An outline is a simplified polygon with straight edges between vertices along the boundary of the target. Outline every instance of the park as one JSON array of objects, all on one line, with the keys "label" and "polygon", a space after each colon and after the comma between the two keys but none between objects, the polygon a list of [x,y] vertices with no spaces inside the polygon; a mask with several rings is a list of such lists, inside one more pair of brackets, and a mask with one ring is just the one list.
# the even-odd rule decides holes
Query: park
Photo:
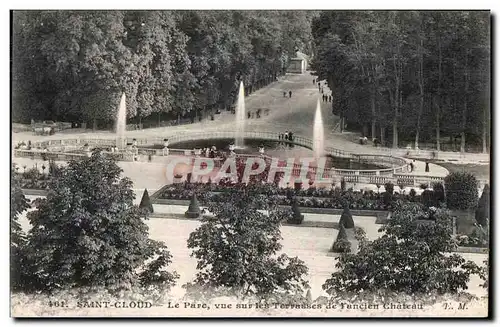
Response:
[{"label": "park", "polygon": [[[277,69],[275,61],[256,75],[219,76],[226,104],[208,100],[203,110],[193,109],[184,113],[147,111],[145,101],[158,91],[146,96],[117,86],[103,107],[110,108],[106,118],[95,111],[79,116],[79,123],[59,121],[54,115],[36,116],[13,123],[12,140],[11,234],[15,233],[11,246],[21,259],[12,265],[15,272],[12,309],[15,316],[131,316],[136,315],[235,316],[355,316],[357,311],[376,310],[382,315],[433,316],[447,295],[470,299],[472,311],[448,310],[440,315],[486,316],[488,296],[489,220],[489,156],[483,131],[483,139],[466,148],[464,131],[459,149],[445,143],[429,147],[434,129],[423,126],[435,112],[418,108],[411,90],[419,81],[407,81],[404,107],[397,101],[395,111],[414,108],[421,131],[406,137],[404,118],[400,120],[399,139],[413,139],[405,144],[398,140],[396,118],[387,125],[362,118],[367,113],[352,113],[351,105],[371,111],[371,99],[341,87],[347,81],[337,80],[342,68],[328,62],[329,57],[342,60],[344,45],[337,37],[329,50],[315,28],[324,20],[340,21],[349,17],[322,12],[313,17],[301,13],[301,25],[305,20],[315,35],[294,35],[296,43],[309,37],[313,44],[302,43],[304,53],[315,47],[315,56],[306,55],[294,45],[285,50],[289,58]],[[150,308],[111,309],[97,308],[44,308],[41,303],[55,294],[77,294],[86,287],[96,294],[86,301],[111,301],[114,287],[128,291],[131,301],[155,301]],[[186,34],[192,13],[168,19],[154,12],[146,16],[109,12],[91,19],[108,19],[147,41],[140,29],[162,19]],[[362,297],[351,303],[345,298],[360,291],[371,295],[380,290],[394,293],[382,303],[365,306]],[[19,16],[18,21],[32,24],[42,17],[48,21],[64,14],[73,20],[82,19],[78,13],[67,12],[44,16],[34,13]],[[207,12],[195,19],[210,27],[214,18],[228,13]],[[395,105],[382,91],[377,104],[382,118],[382,107]],[[283,12],[277,25],[286,27],[293,12]],[[438,295],[433,303],[418,300],[434,291]],[[445,132],[454,128],[443,119],[440,128]],[[361,38],[367,33],[360,26],[353,31]],[[249,13],[248,24],[262,24]],[[187,42],[172,31],[173,42]],[[428,22],[438,19],[430,14],[419,19]],[[396,17],[414,24],[417,17]],[[131,28],[137,21],[147,22],[138,29]],[[332,23],[332,34],[344,32]],[[484,69],[476,61],[468,69]],[[348,267],[366,264],[365,271]],[[206,91],[192,97],[209,98]],[[470,15],[471,24],[483,18]],[[422,268],[421,261],[427,261],[431,268]],[[361,78],[370,90],[370,79]],[[193,60],[202,54],[188,53]],[[471,123],[483,127],[482,119]],[[480,79],[466,87],[479,86]],[[469,110],[477,110],[470,99]],[[149,102],[151,108],[163,102]],[[362,39],[369,48],[372,40]],[[482,150],[470,150],[478,144]],[[148,71],[137,71],[147,77]]]}]

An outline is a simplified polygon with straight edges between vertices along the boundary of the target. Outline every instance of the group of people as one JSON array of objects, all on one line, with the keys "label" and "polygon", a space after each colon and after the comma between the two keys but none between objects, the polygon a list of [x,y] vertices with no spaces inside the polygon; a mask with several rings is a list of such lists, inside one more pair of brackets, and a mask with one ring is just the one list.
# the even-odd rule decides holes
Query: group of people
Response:
[{"label": "group of people", "polygon": [[[289,98],[293,97],[292,96],[292,91],[290,91],[292,90],[288,91]],[[284,90],[283,95],[286,99],[287,95],[287,92],[285,91]]]},{"label": "group of people", "polygon": [[366,145],[368,142],[368,138],[366,136],[362,137],[364,136],[360,136],[359,141],[360,144],[362,145]]},{"label": "group of people", "polygon": [[293,132],[285,131],[285,133],[280,133],[279,135],[279,139],[281,140],[292,141],[294,140],[293,136]]},{"label": "group of people", "polygon": [[260,118],[261,116],[261,109],[257,109],[254,113],[253,111],[248,111],[247,113],[247,117],[248,119],[255,118]]},{"label": "group of people", "polygon": [[332,96],[330,95],[322,95],[323,102],[332,102]]},{"label": "group of people", "polygon": [[[409,163],[409,170],[410,172],[414,172],[416,169],[415,159],[413,159],[413,161]],[[429,166],[429,162],[426,161],[425,164],[425,172],[429,172],[430,171]]]},{"label": "group of people", "polygon": [[27,144],[23,141],[19,142],[16,147],[16,149],[27,150],[31,150],[32,146],[32,144],[30,140],[29,140]]},{"label": "group of people", "polygon": [[318,90],[322,95],[323,93],[323,101],[326,102],[332,102],[332,96],[330,95],[324,95],[324,88],[322,84],[315,78],[314,80],[313,78],[313,85],[318,84]]},{"label": "group of people", "polygon": [[196,156],[201,156],[209,158],[218,158],[223,157],[223,153],[222,153],[219,151],[216,150],[218,149],[214,146],[210,147],[202,148],[195,148],[192,150],[192,154]]}]

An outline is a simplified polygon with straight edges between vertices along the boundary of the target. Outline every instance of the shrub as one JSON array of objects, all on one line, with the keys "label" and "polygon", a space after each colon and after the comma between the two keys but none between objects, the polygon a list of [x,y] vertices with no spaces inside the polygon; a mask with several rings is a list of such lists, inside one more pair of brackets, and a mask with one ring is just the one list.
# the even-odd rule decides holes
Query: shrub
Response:
[{"label": "shrub", "polygon": [[462,246],[471,247],[488,247],[489,241],[489,234],[486,228],[479,225],[476,225],[470,234],[466,235],[458,235],[457,237],[458,241],[458,245]]},{"label": "shrub", "polygon": [[386,193],[390,194],[391,196],[394,192],[394,184],[392,182],[388,182],[384,184]]},{"label": "shrub", "polygon": [[436,205],[434,199],[434,192],[430,190],[426,189],[422,192],[421,197],[421,202],[427,207],[437,206]]},{"label": "shrub", "polygon": [[152,203],[151,202],[147,189],[146,188],[141,199],[140,203],[139,208],[142,208],[146,210],[150,213],[152,213],[154,212]]},{"label": "shrub", "polygon": [[41,173],[40,172],[37,168],[34,167],[26,171],[22,174],[23,178],[33,180],[38,180],[43,178]]},{"label": "shrub", "polygon": [[330,250],[330,252],[341,253],[350,252],[351,250],[351,243],[349,242],[345,228],[343,224],[340,224],[339,231],[337,235],[336,239],[332,246]]},{"label": "shrub", "polygon": [[[192,297],[197,299],[222,295],[248,297],[255,296],[264,300],[270,296],[287,295],[303,295],[309,286],[304,278],[308,270],[303,261],[296,258],[291,258],[283,253],[278,254],[282,248],[280,228],[282,216],[275,213],[278,209],[275,201],[263,195],[257,195],[242,191],[236,191],[220,194],[221,201],[214,202],[210,199],[204,204],[214,216],[205,216],[201,218],[201,225],[190,234],[188,241],[188,248],[193,250],[192,254],[198,261],[197,267],[198,271],[194,281],[185,285],[187,297]],[[260,209],[268,211],[269,215],[262,213]]]},{"label": "shrub", "polygon": [[25,254],[24,250],[26,239],[25,233],[23,231],[21,226],[18,221],[20,214],[29,208],[29,204],[22,191],[21,186],[13,171],[11,171],[11,191],[10,214],[10,224],[11,228],[10,233],[10,250],[11,260],[10,265],[11,287],[14,290],[22,289],[25,278],[25,272],[27,269],[25,266]]},{"label": "shrub", "polygon": [[489,228],[490,214],[490,189],[488,184],[487,183],[484,187],[482,194],[479,200],[477,210],[476,208],[475,218],[478,224],[486,228]]},{"label": "shrub", "polygon": [[453,172],[446,176],[444,181],[445,183],[445,187],[447,207],[451,209],[467,210],[476,207],[478,200],[478,184],[475,176],[470,173],[462,172]]},{"label": "shrub", "polygon": [[346,228],[351,229],[349,228],[354,228],[354,223],[351,212],[350,211],[349,206],[350,205],[346,204],[342,213],[341,217],[339,221],[339,225],[343,225]]},{"label": "shrub", "polygon": [[295,224],[300,224],[302,223],[304,219],[304,215],[302,215],[299,208],[298,203],[296,199],[293,199],[292,203],[291,212],[291,216],[289,220],[288,218],[288,223]]},{"label": "shrub", "polygon": [[409,196],[412,198],[416,197],[416,190],[412,188],[410,191]]},{"label": "shrub", "polygon": [[169,289],[178,277],[176,273],[167,272],[164,268],[171,263],[171,255],[164,243],[148,239],[148,227],[142,219],[146,217],[144,210],[133,204],[134,196],[131,181],[127,178],[120,178],[121,169],[112,158],[101,155],[100,151],[95,150],[90,157],[85,157],[77,161],[70,161],[61,176],[51,180],[49,193],[45,199],[41,199],[37,205],[37,210],[29,213],[28,218],[32,226],[27,238],[26,250],[29,267],[28,290],[53,291],[58,289],[85,286],[113,286],[127,288],[134,286],[155,286],[162,289]]},{"label": "shrub", "polygon": [[188,209],[185,213],[185,216],[188,218],[197,218],[201,215],[201,211],[198,203],[197,198],[195,193],[193,193]]},{"label": "shrub", "polygon": [[439,206],[443,203],[445,202],[445,192],[444,188],[443,183],[439,182],[437,182],[432,185],[432,186],[434,193],[434,200],[437,206]]},{"label": "shrub", "polygon": [[473,262],[456,253],[450,254],[455,248],[456,244],[450,233],[452,217],[449,211],[440,209],[433,213],[436,222],[429,224],[416,224],[417,220],[426,219],[430,216],[431,212],[418,203],[408,203],[397,206],[391,218],[381,229],[385,234],[372,242],[359,242],[359,251],[355,253],[345,253],[338,257],[337,269],[325,283],[322,288],[331,296],[364,292],[369,292],[377,293],[382,290],[403,294],[425,296],[433,292],[440,294],[454,294],[467,289],[471,274],[478,274],[480,268]]}]

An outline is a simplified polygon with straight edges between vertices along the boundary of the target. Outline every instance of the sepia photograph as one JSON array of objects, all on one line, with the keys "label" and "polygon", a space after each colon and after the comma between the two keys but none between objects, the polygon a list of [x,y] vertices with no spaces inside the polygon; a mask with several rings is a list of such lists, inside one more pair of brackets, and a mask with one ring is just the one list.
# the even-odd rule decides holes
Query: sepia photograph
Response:
[{"label": "sepia photograph", "polygon": [[492,148],[492,12],[485,10],[35,10],[13,9],[10,13],[10,317],[14,318],[98,317],[185,318],[491,318],[490,287],[491,204],[490,159]]}]

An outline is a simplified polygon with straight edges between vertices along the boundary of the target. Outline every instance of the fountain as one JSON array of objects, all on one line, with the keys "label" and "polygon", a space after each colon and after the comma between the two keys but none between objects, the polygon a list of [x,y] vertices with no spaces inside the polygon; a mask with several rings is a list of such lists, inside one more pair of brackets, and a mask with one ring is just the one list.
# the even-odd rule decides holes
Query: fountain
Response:
[{"label": "fountain", "polygon": [[245,112],[245,102],[244,95],[245,97],[243,81],[240,82],[237,104],[235,112],[236,114],[236,128],[235,147],[240,149],[244,147],[244,137],[245,117],[246,113]]},{"label": "fountain", "polygon": [[124,92],[122,95],[117,113],[116,122],[116,134],[117,136],[116,141],[116,145],[118,149],[124,149],[126,145],[125,143],[126,117],[127,112],[126,109],[126,97]]},{"label": "fountain", "polygon": [[313,148],[314,158],[317,160],[324,155],[324,128],[323,123],[320,102],[318,98],[317,104],[314,121],[313,130]]}]

